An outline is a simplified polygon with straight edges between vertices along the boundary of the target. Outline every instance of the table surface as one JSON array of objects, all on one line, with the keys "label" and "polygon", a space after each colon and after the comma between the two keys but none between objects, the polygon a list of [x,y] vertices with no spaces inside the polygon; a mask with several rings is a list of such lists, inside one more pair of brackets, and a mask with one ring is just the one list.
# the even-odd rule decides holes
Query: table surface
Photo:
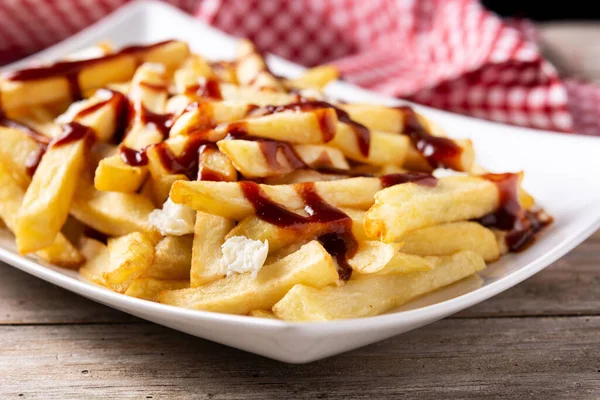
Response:
[{"label": "table surface", "polygon": [[508,398],[597,399],[600,393],[600,231],[572,252],[545,270],[508,291],[451,317],[428,326],[357,350],[305,365],[288,365],[210,342],[146,322],[87,300],[4,264],[0,265],[0,398],[79,399],[83,398],[182,399],[191,397],[205,399],[331,398],[456,398],[490,396]]}]

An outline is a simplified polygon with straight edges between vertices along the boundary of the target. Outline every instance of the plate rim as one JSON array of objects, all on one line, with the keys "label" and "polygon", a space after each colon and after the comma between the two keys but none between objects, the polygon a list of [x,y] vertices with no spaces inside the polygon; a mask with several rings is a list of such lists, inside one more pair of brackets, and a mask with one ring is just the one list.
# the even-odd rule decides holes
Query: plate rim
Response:
[{"label": "plate rim", "polygon": [[[22,256],[0,246],[0,260],[25,272],[82,296],[131,314],[122,308],[140,308],[146,313],[167,313],[177,317],[200,319],[210,322],[217,321],[278,330],[282,329],[308,334],[324,334],[341,331],[350,332],[364,329],[358,321],[369,323],[371,327],[381,329],[412,321],[430,320],[453,314],[459,311],[488,299],[516,285],[547,267],[573,249],[600,228],[600,205],[593,210],[592,222],[582,226],[550,251],[524,265],[516,270],[482,288],[433,304],[411,310],[394,312],[373,316],[330,321],[306,322],[291,322],[189,309],[144,300],[123,295],[57,271],[58,267],[48,266],[29,257]],[[75,46],[80,42],[85,42],[90,33],[110,26],[121,20],[126,20],[146,11],[150,7],[159,8],[220,33],[223,33],[175,7],[156,0],[137,0],[121,7],[74,35],[42,51],[2,67],[2,70],[10,70],[38,58],[54,53],[67,46]],[[400,101],[408,103],[419,109],[435,114],[444,114],[464,119],[482,125],[491,124],[520,131],[524,134],[550,135],[555,140],[569,140],[588,141],[600,139],[582,135],[571,135],[559,132],[528,128],[475,118],[465,115],[437,109],[382,95],[345,82],[337,82],[337,84],[373,95],[387,101]],[[305,68],[276,56],[268,55],[281,63],[299,71]],[[106,297],[108,303],[96,299]],[[90,296],[83,294],[88,291]]]}]

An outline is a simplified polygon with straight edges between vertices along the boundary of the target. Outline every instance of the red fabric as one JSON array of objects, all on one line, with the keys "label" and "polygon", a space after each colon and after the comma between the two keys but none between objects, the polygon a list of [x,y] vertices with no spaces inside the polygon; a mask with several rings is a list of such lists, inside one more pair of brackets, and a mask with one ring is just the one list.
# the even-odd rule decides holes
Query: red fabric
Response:
[{"label": "red fabric", "polygon": [[[544,129],[600,135],[600,86],[588,83],[561,79],[552,65],[542,58],[536,43],[536,30],[526,21],[505,21],[485,9],[475,0],[208,0],[167,0],[172,4],[193,13],[206,22],[236,36],[251,38],[260,49],[308,66],[327,62],[338,66],[344,79],[371,90],[439,108],[505,123]],[[7,62],[39,50],[68,36],[107,14],[129,0],[36,0],[0,1],[0,47],[0,62]]]}]

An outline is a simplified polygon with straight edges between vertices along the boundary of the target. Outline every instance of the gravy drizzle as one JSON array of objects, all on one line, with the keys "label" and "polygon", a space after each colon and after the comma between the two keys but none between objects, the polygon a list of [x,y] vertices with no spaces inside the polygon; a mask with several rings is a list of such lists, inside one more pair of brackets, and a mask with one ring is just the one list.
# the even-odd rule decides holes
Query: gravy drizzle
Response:
[{"label": "gravy drizzle", "polygon": [[404,119],[402,132],[409,137],[414,147],[424,156],[428,163],[433,168],[450,168],[456,170],[461,170],[461,162],[462,148],[452,140],[447,138],[435,136],[429,133],[427,129],[421,124],[416,113],[409,106],[401,106],[396,108],[403,113]]},{"label": "gravy drizzle", "polygon": [[33,176],[42,158],[45,153],[50,142],[50,138],[44,135],[33,128],[23,123],[7,118],[0,109],[0,126],[17,129],[23,132],[37,143],[38,147],[29,153],[25,161],[25,168],[29,176]]},{"label": "gravy drizzle", "polygon": [[27,68],[11,72],[4,75],[4,78],[11,81],[18,81],[22,82],[59,77],[64,77],[68,82],[70,94],[72,101],[82,100],[82,92],[79,80],[79,75],[84,68],[125,55],[134,55],[138,53],[156,48],[172,42],[174,40],[168,40],[148,45],[137,45],[126,47],[117,52],[94,58],[81,60],[61,61],[48,65],[37,67]]},{"label": "gravy drizzle", "polygon": [[249,181],[243,181],[239,184],[247,200],[253,205],[257,217],[265,221],[282,228],[296,229],[303,230],[307,224],[324,224],[324,229],[317,238],[328,252],[336,258],[340,280],[347,281],[352,276],[352,270],[347,260],[354,255],[358,247],[357,242],[352,233],[352,219],[341,211],[325,202],[318,194],[313,182],[309,182],[296,185],[297,191],[305,203],[305,212],[309,215],[303,216],[288,210],[270,199],[257,183]]},{"label": "gravy drizzle", "polygon": [[505,239],[507,245],[510,251],[515,252],[521,251],[528,247],[534,240],[537,233],[553,222],[553,219],[540,209],[523,210],[519,200],[519,175],[511,173],[504,173],[502,174],[486,174],[481,177],[492,182],[497,186],[499,193],[499,206],[497,211],[489,214],[479,219],[478,222],[487,227],[499,229],[507,232]]},{"label": "gravy drizzle", "polygon": [[187,87],[184,93],[189,96],[209,99],[214,100],[223,100],[220,88],[220,84],[217,80],[213,79],[206,79],[204,82],[198,83],[194,85]]},{"label": "gravy drizzle", "polygon": [[214,145],[208,142],[203,134],[199,133],[187,137],[184,147],[179,155],[175,155],[165,142],[154,145],[154,147],[161,163],[170,174],[183,174],[191,180],[195,180],[198,178],[199,162],[199,153],[203,145]]}]

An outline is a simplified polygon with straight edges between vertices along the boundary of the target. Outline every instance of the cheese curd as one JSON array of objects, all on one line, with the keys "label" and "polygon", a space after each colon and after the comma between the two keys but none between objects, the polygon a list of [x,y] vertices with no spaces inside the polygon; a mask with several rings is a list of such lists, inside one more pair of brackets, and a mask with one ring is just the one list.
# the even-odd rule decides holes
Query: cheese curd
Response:
[{"label": "cheese curd", "polygon": [[187,206],[173,203],[169,197],[164,204],[162,209],[154,209],[149,215],[149,220],[150,224],[156,227],[162,235],[169,235],[180,236],[193,233],[196,213],[193,209]]},{"label": "cheese curd", "polygon": [[250,272],[252,277],[255,277],[264,264],[268,254],[269,245],[268,241],[262,242],[258,240],[253,240],[243,236],[235,236],[226,240],[222,247],[222,257],[220,261],[220,265],[224,273],[229,276],[235,273],[240,274]]}]

